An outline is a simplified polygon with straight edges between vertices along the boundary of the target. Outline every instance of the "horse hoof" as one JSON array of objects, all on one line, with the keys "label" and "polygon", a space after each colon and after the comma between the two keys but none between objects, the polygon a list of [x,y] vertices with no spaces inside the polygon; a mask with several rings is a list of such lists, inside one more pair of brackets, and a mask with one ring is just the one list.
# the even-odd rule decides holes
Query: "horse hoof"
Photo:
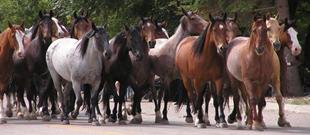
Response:
[{"label": "horse hoof", "polygon": [[68,119],[67,120],[63,120],[62,123],[64,125],[69,125],[70,123]]},{"label": "horse hoof", "polygon": [[108,119],[108,123],[109,122],[115,123],[116,121],[116,119],[109,117]]},{"label": "horse hoof", "polygon": [[134,118],[130,121],[130,124],[141,124],[142,123],[142,119]]},{"label": "horse hoof", "polygon": [[23,113],[19,112],[17,114],[17,119],[23,119],[24,116]]},{"label": "horse hoof", "polygon": [[198,123],[197,126],[197,128],[206,128],[206,124],[204,123]]},{"label": "horse hoof", "polygon": [[71,118],[75,120],[79,114],[78,112],[73,112],[75,113],[71,113]]},{"label": "horse hoof", "polygon": [[243,129],[241,120],[238,120],[237,123],[237,129],[239,130]]},{"label": "horse hoof", "polygon": [[13,115],[13,114],[12,110],[7,110],[6,113],[7,118],[8,117],[12,117]]},{"label": "horse hoof", "polygon": [[187,116],[185,120],[187,124],[188,123],[193,123],[193,117]]},{"label": "horse hoof", "polygon": [[42,118],[43,121],[50,121],[51,119],[52,118],[48,115],[43,115]]},{"label": "horse hoof", "polygon": [[125,120],[119,120],[118,124],[119,122],[119,125],[126,125],[127,124]]},{"label": "horse hoof", "polygon": [[169,121],[166,119],[161,119],[160,124],[169,125]]},{"label": "horse hoof", "polygon": [[57,120],[58,119],[57,114],[52,114],[51,117],[51,119]]},{"label": "horse hoof", "polygon": [[288,121],[284,120],[280,120],[279,118],[278,122],[278,125],[281,127],[291,127],[291,125]]},{"label": "horse hoof", "polygon": [[7,121],[5,118],[1,118],[0,120],[0,124],[4,124],[8,122]]},{"label": "horse hoof", "polygon": [[237,122],[236,119],[237,118],[232,118],[230,115],[227,119],[227,120],[229,124],[234,124],[232,123]]},{"label": "horse hoof", "polygon": [[207,121],[205,121],[205,122],[207,126],[211,126],[211,124],[209,120]]},{"label": "horse hoof", "polygon": [[254,121],[253,126],[254,124],[253,128],[254,130],[263,131],[264,129],[262,125],[258,122]]},{"label": "horse hoof", "polygon": [[225,122],[219,124],[220,129],[221,128],[228,128],[228,127],[227,123],[223,123]]},{"label": "horse hoof", "polygon": [[100,126],[100,123],[98,121],[95,121],[91,122],[92,126]]},{"label": "horse hoof", "polygon": [[252,130],[252,125],[248,124],[247,125],[247,129]]}]

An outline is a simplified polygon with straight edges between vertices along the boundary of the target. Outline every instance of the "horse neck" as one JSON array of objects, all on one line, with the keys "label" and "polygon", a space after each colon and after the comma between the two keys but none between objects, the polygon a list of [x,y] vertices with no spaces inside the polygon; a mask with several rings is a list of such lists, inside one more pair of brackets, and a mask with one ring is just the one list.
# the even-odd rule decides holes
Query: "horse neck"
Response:
[{"label": "horse neck", "polygon": [[171,36],[168,40],[168,42],[172,43],[171,42],[176,46],[178,45],[181,40],[187,36],[188,36],[188,34],[183,28],[181,24],[180,24],[177,29],[175,33],[173,33],[175,34]]},{"label": "horse neck", "polygon": [[88,63],[91,64],[95,64],[99,62],[101,62],[102,55],[102,51],[101,53],[100,51],[96,49],[95,44],[94,45],[93,41],[91,37],[88,42],[87,49],[83,57],[83,60]]},{"label": "horse neck", "polygon": [[0,42],[0,56],[3,62],[4,61],[11,61],[12,59],[12,55],[14,51],[14,49],[10,47],[9,43],[9,39],[8,35],[9,37],[8,31],[10,30],[7,30],[5,31],[0,34],[0,39],[3,39]]},{"label": "horse neck", "polygon": [[211,63],[218,61],[214,59],[217,57],[221,57],[220,56],[217,52],[217,49],[216,49],[214,41],[211,40],[211,25],[207,27],[208,31],[207,29],[207,34],[205,38],[204,46],[203,51],[201,55],[202,56],[200,56],[207,66],[209,66],[213,64]]}]

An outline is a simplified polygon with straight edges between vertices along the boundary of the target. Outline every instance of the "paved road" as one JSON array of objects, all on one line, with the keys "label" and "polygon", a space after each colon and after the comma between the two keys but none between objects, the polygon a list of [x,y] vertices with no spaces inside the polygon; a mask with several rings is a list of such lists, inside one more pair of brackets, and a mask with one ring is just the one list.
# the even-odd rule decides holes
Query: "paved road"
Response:
[{"label": "paved road", "polygon": [[264,118],[267,128],[265,131],[247,130],[248,129],[237,130],[235,124],[231,125],[225,129],[216,128],[214,125],[214,114],[213,107],[211,107],[210,115],[210,119],[212,126],[205,129],[199,129],[190,124],[185,123],[183,116],[185,107],[184,106],[182,111],[178,113],[175,112],[173,103],[169,105],[169,111],[168,116],[170,121],[170,125],[162,125],[154,124],[154,119],[153,104],[145,102],[142,104],[143,110],[143,123],[140,125],[134,125],[130,124],[124,125],[120,125],[111,123],[107,123],[106,125],[96,127],[89,124],[85,116],[80,116],[78,120],[70,121],[72,125],[61,125],[60,120],[53,120],[49,122],[43,122],[40,120],[34,120],[30,121],[24,120],[19,120],[14,117],[9,119],[7,124],[0,125],[0,135],[145,135],[149,134],[154,135],[159,135],[163,134],[172,135],[196,135],[209,134],[216,135],[220,134],[231,135],[249,135],[264,134],[277,135],[306,134],[310,135],[310,112],[295,111],[298,110],[306,110],[301,108],[306,108],[309,110],[310,106],[293,106],[287,107],[287,119],[291,122],[292,128],[281,128],[277,126],[277,106],[273,103],[267,103],[267,107],[264,111]]}]

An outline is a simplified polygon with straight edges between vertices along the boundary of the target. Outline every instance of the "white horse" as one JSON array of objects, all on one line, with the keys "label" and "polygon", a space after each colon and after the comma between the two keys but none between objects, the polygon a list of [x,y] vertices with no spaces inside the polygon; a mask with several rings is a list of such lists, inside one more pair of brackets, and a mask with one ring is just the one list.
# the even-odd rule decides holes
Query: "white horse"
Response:
[{"label": "white horse", "polygon": [[[98,28],[92,23],[92,30],[85,34],[83,38],[79,41],[75,39],[69,38],[65,38],[59,39],[53,42],[48,49],[46,55],[46,61],[56,89],[58,94],[58,97],[61,103],[62,107],[61,107],[64,115],[63,120],[63,124],[69,124],[67,107],[68,103],[67,94],[69,90],[62,90],[62,86],[63,86],[68,82],[72,82],[72,84],[76,98],[76,107],[74,113],[76,116],[79,112],[80,106],[82,105],[81,90],[81,86],[88,86],[86,87],[82,87],[86,90],[90,90],[91,96],[91,113],[89,119],[92,123],[92,125],[99,125],[95,112],[95,107],[98,102],[98,90],[102,77],[103,66],[103,62],[104,58],[109,58],[111,53],[109,49],[108,36],[104,28]],[[102,116],[99,117],[100,122],[103,121]]]}]

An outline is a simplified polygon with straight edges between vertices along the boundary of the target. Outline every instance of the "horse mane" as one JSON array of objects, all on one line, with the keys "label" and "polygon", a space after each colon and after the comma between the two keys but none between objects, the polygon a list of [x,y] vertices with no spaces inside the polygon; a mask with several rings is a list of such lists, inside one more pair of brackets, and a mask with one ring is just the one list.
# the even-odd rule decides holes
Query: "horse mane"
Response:
[{"label": "horse mane", "polygon": [[39,26],[39,23],[37,23],[33,25],[32,31],[31,40],[33,40],[37,35],[38,30]]},{"label": "horse mane", "polygon": [[194,55],[201,55],[202,51],[203,51],[206,38],[206,36],[208,32],[209,28],[210,30],[209,26],[211,25],[208,25],[205,30],[201,33],[197,39],[197,41],[196,39],[192,47],[192,48],[194,52]]},{"label": "horse mane", "polygon": [[87,50],[90,37],[91,37],[96,33],[94,32],[96,31],[92,30],[90,31],[84,35],[82,39],[81,40],[80,45],[79,43],[80,47],[80,51],[82,58],[83,58]]}]

